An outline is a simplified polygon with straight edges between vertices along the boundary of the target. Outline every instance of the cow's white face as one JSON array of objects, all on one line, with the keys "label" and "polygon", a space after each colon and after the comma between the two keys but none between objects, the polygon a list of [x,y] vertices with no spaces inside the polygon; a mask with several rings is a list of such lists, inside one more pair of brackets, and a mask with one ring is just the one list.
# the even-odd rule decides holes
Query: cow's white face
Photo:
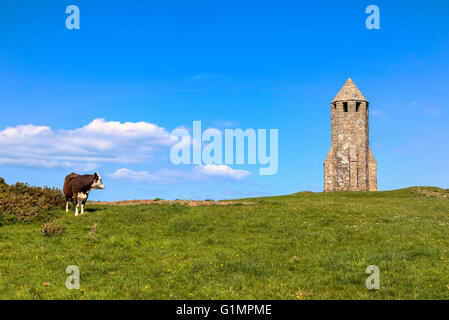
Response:
[{"label": "cow's white face", "polygon": [[105,187],[103,183],[102,184],[102,179],[100,175],[96,172],[94,173],[95,179],[91,187],[93,189],[104,189]]}]

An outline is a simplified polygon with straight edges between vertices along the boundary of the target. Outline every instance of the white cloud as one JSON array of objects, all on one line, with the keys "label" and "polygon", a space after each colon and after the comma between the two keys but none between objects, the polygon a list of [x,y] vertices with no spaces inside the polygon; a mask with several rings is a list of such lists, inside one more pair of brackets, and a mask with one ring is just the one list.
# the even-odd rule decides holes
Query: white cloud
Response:
[{"label": "white cloud", "polygon": [[252,174],[248,171],[244,170],[233,169],[226,165],[221,165],[210,164],[206,165],[200,165],[194,168],[194,175],[201,178],[203,177],[207,178],[208,177],[215,177],[230,178],[236,180],[241,180]]},{"label": "white cloud", "polygon": [[149,122],[126,122],[106,121],[102,119],[96,119],[87,125],[73,130],[54,130],[47,126],[21,125],[14,127],[9,127],[0,132],[0,164],[7,165],[26,166],[50,168],[59,167],[83,167],[94,168],[100,163],[108,162],[123,163],[133,163],[140,162],[150,159],[153,154],[159,150],[174,144],[170,139],[170,134],[163,128]]},{"label": "white cloud", "polygon": [[[102,164],[107,163],[133,164],[146,162],[152,159],[159,152],[163,151],[168,153],[169,148],[177,141],[163,128],[149,122],[126,122],[106,121],[102,119],[96,119],[85,126],[71,130],[53,129],[47,126],[37,126],[32,124],[9,127],[0,132],[0,165],[44,168],[48,169],[61,167],[81,171],[92,171]],[[159,183],[168,183],[183,180],[242,180],[250,175],[250,171],[234,169],[226,165],[209,164],[197,166],[189,170],[178,168],[174,170],[164,169],[154,172],[142,171],[134,171],[127,168],[122,168],[108,175],[112,179],[123,180],[138,183],[150,182]]]},{"label": "white cloud", "polygon": [[119,169],[113,173],[106,175],[110,178],[116,180],[120,180],[135,183],[145,183],[149,182],[156,183],[166,183],[175,182],[181,180],[202,180],[223,179],[242,180],[251,174],[249,171],[233,169],[226,165],[215,165],[211,164],[209,165],[200,165],[189,171],[187,170],[172,170],[164,169],[155,173],[151,173],[147,171],[134,171],[127,168],[123,168]]},{"label": "white cloud", "polygon": [[91,163],[87,162],[83,163],[67,161],[50,160],[38,159],[18,159],[4,158],[0,158],[0,165],[6,165],[22,167],[37,167],[41,168],[50,169],[60,167],[72,168],[72,170],[85,171],[91,171],[97,168],[99,166],[95,163]]},{"label": "white cloud", "polygon": [[161,170],[156,173],[151,173],[147,171],[134,171],[126,168],[122,168],[117,170],[113,173],[106,175],[110,178],[116,180],[120,180],[135,183],[146,183],[148,182],[161,183],[173,182],[182,175],[181,171],[171,170]]},{"label": "white cloud", "polygon": [[155,175],[145,171],[136,172],[126,168],[121,168],[114,172],[115,173],[108,174],[108,177],[115,180],[126,180],[137,183],[142,182],[148,182],[157,180]]}]

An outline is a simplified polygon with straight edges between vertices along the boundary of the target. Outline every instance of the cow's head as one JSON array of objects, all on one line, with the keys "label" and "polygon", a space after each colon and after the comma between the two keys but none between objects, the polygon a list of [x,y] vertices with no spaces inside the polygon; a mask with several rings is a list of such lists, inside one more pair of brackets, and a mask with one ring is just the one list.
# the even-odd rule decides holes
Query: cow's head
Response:
[{"label": "cow's head", "polygon": [[92,189],[104,189],[105,187],[103,183],[102,184],[102,179],[100,175],[96,172],[94,174],[94,180],[91,186]]}]

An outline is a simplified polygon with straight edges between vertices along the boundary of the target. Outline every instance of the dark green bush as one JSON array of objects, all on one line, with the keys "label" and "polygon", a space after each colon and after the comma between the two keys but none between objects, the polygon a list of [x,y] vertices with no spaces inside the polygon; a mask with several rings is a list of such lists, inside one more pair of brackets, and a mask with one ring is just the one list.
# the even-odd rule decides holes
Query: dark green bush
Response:
[{"label": "dark green bush", "polygon": [[0,178],[0,225],[2,225],[18,221],[22,221],[26,222],[36,220],[44,220],[48,218],[52,209],[64,207],[65,199],[61,190],[55,188],[43,187],[32,187],[27,184],[19,182],[13,185],[8,185]]}]

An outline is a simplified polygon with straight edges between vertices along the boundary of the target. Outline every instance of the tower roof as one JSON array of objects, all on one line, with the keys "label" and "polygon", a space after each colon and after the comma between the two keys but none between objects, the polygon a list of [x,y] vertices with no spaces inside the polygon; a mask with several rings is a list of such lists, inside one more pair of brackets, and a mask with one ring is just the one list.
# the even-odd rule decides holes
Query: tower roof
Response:
[{"label": "tower roof", "polygon": [[338,101],[345,101],[354,100],[363,101],[367,101],[366,99],[361,92],[356,86],[353,81],[349,78],[341,89],[332,101],[332,103]]}]

